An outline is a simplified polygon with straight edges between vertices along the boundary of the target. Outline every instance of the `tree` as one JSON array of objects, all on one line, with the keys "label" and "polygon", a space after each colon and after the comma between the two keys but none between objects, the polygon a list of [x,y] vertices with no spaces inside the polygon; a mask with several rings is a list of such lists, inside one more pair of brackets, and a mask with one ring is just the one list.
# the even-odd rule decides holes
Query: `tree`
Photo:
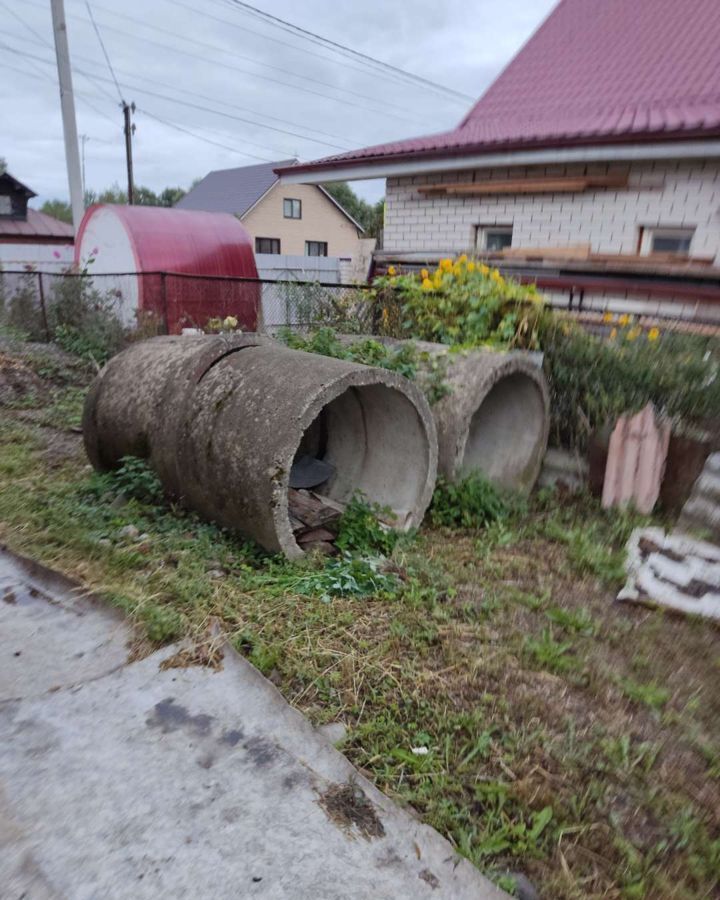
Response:
[{"label": "tree", "polygon": [[0,157],[0,174],[2,174],[6,171],[7,167],[7,165],[6,160],[2,157]]},{"label": "tree", "polygon": [[323,185],[323,187],[343,209],[362,226],[368,237],[378,237],[382,229],[384,212],[384,200],[371,204],[359,197],[346,182],[337,182]]},{"label": "tree", "polygon": [[[145,186],[136,186],[135,191],[135,201],[137,205],[144,205],[166,207],[173,207],[187,192],[179,186],[165,188],[158,194]],[[96,203],[127,204],[127,193],[116,183],[99,193],[86,189],[84,197],[84,203],[85,209]],[[41,211],[67,223],[72,223],[72,214],[70,204],[64,200],[56,199],[51,199],[42,204]]]},{"label": "tree", "polygon": [[63,200],[57,199],[53,199],[44,202],[40,209],[41,212],[51,216],[61,221],[72,224],[72,211],[69,203]]}]

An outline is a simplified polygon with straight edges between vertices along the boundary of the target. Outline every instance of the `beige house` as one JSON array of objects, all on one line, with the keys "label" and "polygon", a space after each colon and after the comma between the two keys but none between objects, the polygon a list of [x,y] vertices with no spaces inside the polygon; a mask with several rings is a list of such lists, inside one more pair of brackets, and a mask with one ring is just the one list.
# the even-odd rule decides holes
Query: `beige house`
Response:
[{"label": "beige house", "polygon": [[298,184],[287,187],[281,185],[274,168],[289,165],[296,161],[291,160],[211,172],[178,202],[177,208],[227,212],[238,216],[253,239],[259,272],[266,275],[276,272],[292,273],[298,278],[308,273],[319,280],[357,281],[366,279],[375,240],[365,238],[363,228],[349,214],[321,185]]}]

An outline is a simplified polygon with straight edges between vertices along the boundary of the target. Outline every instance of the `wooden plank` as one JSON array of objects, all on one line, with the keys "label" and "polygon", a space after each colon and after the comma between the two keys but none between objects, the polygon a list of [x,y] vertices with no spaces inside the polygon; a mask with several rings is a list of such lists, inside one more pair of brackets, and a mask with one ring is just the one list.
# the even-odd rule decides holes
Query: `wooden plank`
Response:
[{"label": "wooden plank", "polygon": [[543,247],[535,248],[509,247],[499,251],[495,251],[483,255],[500,256],[504,258],[543,259],[588,259],[591,251],[590,243],[569,245],[561,247]]},{"label": "wooden plank", "polygon": [[305,531],[296,538],[298,544],[303,545],[307,543],[318,542],[328,542],[332,543],[336,538],[337,534],[325,528],[318,528],[310,529]]},{"label": "wooden plank", "polygon": [[288,489],[288,503],[290,516],[299,521],[308,528],[316,528],[329,525],[339,520],[343,510],[337,508],[335,504],[331,506],[311,495],[308,491],[302,490]]},{"label": "wooden plank", "polygon": [[551,178],[527,178],[488,180],[466,183],[435,185],[418,188],[419,193],[427,195],[482,195],[505,194],[574,193],[597,188],[612,188],[619,189],[626,188],[628,184],[628,174],[607,175],[560,176]]}]

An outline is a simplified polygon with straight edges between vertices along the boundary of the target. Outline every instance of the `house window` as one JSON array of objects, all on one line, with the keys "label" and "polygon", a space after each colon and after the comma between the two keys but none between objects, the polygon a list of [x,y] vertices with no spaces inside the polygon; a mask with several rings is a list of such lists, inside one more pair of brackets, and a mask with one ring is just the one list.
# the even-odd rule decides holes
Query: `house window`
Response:
[{"label": "house window", "polygon": [[275,238],[257,237],[255,239],[255,252],[259,254],[274,254],[276,255],[281,253],[281,248],[280,239]]},{"label": "house window", "polygon": [[694,228],[682,228],[678,229],[668,228],[652,228],[649,253],[660,253],[667,254],[688,255],[690,251],[690,247],[694,232]]},{"label": "house window", "polygon": [[512,226],[491,226],[482,228],[482,242],[479,248],[489,251],[500,251],[512,245],[512,235],[513,231]]},{"label": "house window", "polygon": [[291,219],[302,219],[302,207],[301,200],[297,199],[285,198],[283,202],[284,217]]},{"label": "house window", "polygon": [[10,195],[0,195],[0,215],[7,216],[12,215],[12,203]]},{"label": "house window", "polygon": [[305,241],[305,254],[308,256],[327,257],[328,253],[328,246],[327,242],[313,241]]}]

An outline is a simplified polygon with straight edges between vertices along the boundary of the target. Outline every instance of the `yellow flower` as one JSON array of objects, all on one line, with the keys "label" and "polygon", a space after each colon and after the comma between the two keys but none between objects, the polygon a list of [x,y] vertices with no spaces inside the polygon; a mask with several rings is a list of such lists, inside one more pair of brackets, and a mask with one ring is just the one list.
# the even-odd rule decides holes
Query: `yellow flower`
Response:
[{"label": "yellow flower", "polygon": [[606,312],[603,316],[603,322],[608,323],[614,321],[614,317],[612,313],[610,312]]},{"label": "yellow flower", "polygon": [[426,277],[422,282],[422,289],[425,291],[432,291],[435,286],[430,279]]},{"label": "yellow flower", "polygon": [[623,314],[619,317],[618,322],[620,326],[625,327],[630,321],[630,316],[627,314]]},{"label": "yellow flower", "polygon": [[641,333],[641,329],[638,327],[634,327],[627,333],[626,337],[628,341],[635,341]]},{"label": "yellow flower", "polygon": [[469,261],[471,262],[468,262],[467,267],[468,272],[473,272],[475,271],[476,265],[473,261]]},{"label": "yellow flower", "polygon": [[614,340],[617,336],[617,328],[613,328],[610,333],[610,338]]},{"label": "yellow flower", "polygon": [[649,330],[647,337],[648,341],[653,342],[657,341],[660,336],[660,330],[656,327],[654,327]]},{"label": "yellow flower", "polygon": [[382,325],[387,326],[389,318],[387,308],[382,309],[382,315],[381,317],[382,321]]},{"label": "yellow flower", "polygon": [[468,260],[468,259],[466,254],[461,254],[457,261],[457,264],[462,265],[466,264]]},{"label": "yellow flower", "polygon": [[237,328],[238,324],[238,319],[232,316],[227,316],[224,320],[222,324],[227,329],[233,329]]},{"label": "yellow flower", "polygon": [[396,268],[392,265],[388,267],[388,273],[391,277],[396,275]]},{"label": "yellow flower", "polygon": [[448,272],[452,270],[453,264],[451,259],[446,258],[440,260],[439,267],[442,271]]},{"label": "yellow flower", "polygon": [[504,282],[504,280],[500,273],[498,269],[494,269],[491,274],[491,278],[499,285],[502,285]]},{"label": "yellow flower", "polygon": [[424,268],[422,268],[420,273],[421,279],[426,280],[424,279],[428,279],[429,275],[428,269]]},{"label": "yellow flower", "polygon": [[483,276],[488,276],[490,272],[490,269],[486,264],[482,263],[484,264],[480,264],[480,271]]}]

